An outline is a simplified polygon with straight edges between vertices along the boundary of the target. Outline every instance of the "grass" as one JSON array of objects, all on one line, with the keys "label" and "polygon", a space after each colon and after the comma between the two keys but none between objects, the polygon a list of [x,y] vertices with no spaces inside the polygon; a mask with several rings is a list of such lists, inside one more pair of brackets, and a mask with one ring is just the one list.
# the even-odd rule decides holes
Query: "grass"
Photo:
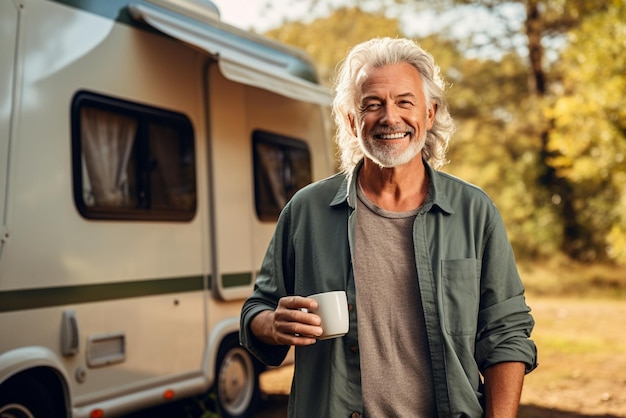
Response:
[{"label": "grass", "polygon": [[586,264],[558,257],[549,260],[535,261],[523,261],[518,264],[522,278],[528,294],[546,297],[605,298],[620,300],[626,300],[626,267],[622,266],[602,264]]}]

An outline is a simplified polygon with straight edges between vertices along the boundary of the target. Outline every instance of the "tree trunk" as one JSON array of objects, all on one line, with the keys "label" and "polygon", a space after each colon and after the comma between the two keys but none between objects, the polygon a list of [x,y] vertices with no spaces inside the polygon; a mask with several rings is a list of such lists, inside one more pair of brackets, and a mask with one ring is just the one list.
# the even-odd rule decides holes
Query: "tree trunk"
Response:
[{"label": "tree trunk", "polygon": [[[563,225],[561,250],[568,255],[577,259],[581,258],[584,250],[581,239],[584,232],[577,220],[577,215],[574,205],[574,193],[572,185],[565,178],[558,176],[556,169],[550,165],[550,158],[554,154],[548,150],[549,131],[550,121],[545,121],[539,132],[541,144],[540,159],[543,169],[538,181],[542,184],[553,198],[552,202],[557,205],[556,209],[561,217]],[[525,22],[531,71],[530,76],[531,89],[535,94],[540,103],[547,93],[546,80],[546,74],[543,68],[543,62],[544,50],[541,42],[543,29],[542,18],[538,5],[541,0],[527,0],[526,5],[527,16]]]}]

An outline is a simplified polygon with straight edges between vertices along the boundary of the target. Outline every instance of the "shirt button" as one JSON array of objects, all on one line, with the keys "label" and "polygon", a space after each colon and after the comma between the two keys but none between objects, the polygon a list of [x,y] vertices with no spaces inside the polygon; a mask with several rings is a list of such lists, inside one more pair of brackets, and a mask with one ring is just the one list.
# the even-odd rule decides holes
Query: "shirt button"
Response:
[{"label": "shirt button", "polygon": [[358,418],[360,417],[360,413],[356,412],[352,412],[350,415],[350,418]]},{"label": "shirt button", "polygon": [[353,311],[354,309],[354,304],[350,304],[352,303],[348,304],[348,309],[349,311]]},{"label": "shirt button", "polygon": [[353,353],[357,353],[358,351],[358,346],[354,345],[352,345],[349,347],[349,351]]}]

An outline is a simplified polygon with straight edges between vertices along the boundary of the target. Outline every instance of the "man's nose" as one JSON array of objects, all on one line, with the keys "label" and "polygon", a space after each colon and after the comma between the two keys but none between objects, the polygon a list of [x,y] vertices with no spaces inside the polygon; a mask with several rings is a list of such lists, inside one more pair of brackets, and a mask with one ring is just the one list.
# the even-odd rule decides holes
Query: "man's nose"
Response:
[{"label": "man's nose", "polygon": [[393,125],[401,121],[400,115],[396,106],[394,103],[387,103],[383,109],[383,114],[379,122],[383,124]]}]

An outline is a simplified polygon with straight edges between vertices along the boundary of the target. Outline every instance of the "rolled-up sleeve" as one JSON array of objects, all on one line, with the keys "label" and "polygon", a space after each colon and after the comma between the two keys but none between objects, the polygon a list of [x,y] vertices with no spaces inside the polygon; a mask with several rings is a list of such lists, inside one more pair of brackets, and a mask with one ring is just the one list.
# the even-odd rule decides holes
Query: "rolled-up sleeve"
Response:
[{"label": "rolled-up sleeve", "polygon": [[526,373],[532,371],[537,365],[537,350],[535,344],[529,337],[535,324],[524,296],[524,288],[518,273],[512,249],[499,213],[494,208],[491,228],[486,239],[483,255],[481,285],[481,306],[479,310],[475,358],[481,371],[495,364],[503,362],[522,362],[526,364]]}]

